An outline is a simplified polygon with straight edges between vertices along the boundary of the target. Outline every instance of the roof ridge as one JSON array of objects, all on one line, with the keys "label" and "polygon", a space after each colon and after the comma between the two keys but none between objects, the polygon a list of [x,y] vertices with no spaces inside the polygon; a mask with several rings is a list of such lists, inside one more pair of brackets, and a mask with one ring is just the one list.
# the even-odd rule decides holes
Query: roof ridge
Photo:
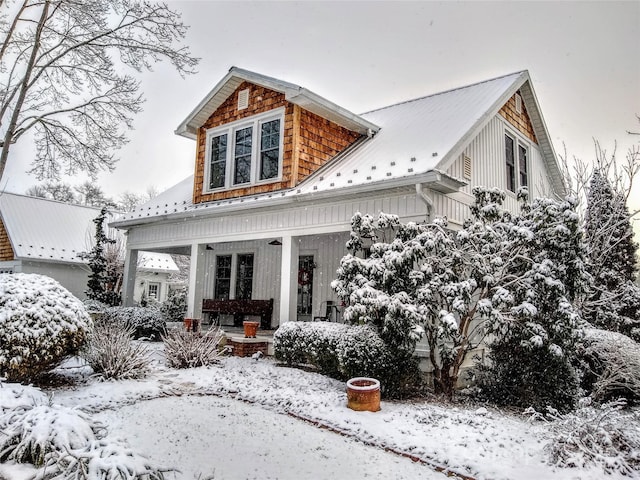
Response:
[{"label": "roof ridge", "polygon": [[527,73],[526,69],[502,75],[492,78],[457,87],[415,98],[409,99],[374,109],[359,114],[361,115],[365,115],[397,106],[422,100],[428,98],[433,97],[476,86],[501,79],[511,76]]},{"label": "roof ridge", "polygon": [[[24,198],[45,201],[53,203],[75,207],[80,207],[95,210],[98,212],[103,208],[90,205],[74,203],[66,202],[54,199],[18,193],[5,191],[0,191],[0,196],[7,194],[7,195],[11,195]],[[114,213],[122,213],[117,210],[107,207],[108,211]]]}]

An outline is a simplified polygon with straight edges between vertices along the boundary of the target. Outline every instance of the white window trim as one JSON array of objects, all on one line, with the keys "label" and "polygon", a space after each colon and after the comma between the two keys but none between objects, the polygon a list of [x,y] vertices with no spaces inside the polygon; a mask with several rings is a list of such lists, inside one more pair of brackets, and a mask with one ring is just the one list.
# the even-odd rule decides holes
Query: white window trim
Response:
[{"label": "white window trim", "polygon": [[[502,138],[502,147],[503,157],[506,153],[506,147],[504,139],[504,136],[510,136],[514,141],[514,152],[515,174],[515,191],[513,192],[508,189],[508,185],[505,185],[505,190],[507,194],[517,195],[518,189],[523,186],[520,183],[520,174],[519,151],[520,146],[524,147],[527,151],[527,169],[528,183],[526,187],[530,189],[531,183],[531,161],[532,143],[518,131],[512,128],[509,128],[505,125]],[[506,157],[503,161],[503,166],[506,166]]]},{"label": "white window trim", "polygon": [[[203,193],[210,193],[276,182],[282,181],[283,160],[284,106],[280,108],[239,120],[206,131],[206,142],[204,164]],[[276,177],[263,180],[259,180],[260,126],[264,123],[280,118],[278,173]],[[239,184],[233,184],[234,166],[235,132],[249,126],[253,127],[250,182]],[[225,171],[225,186],[216,188],[209,188],[211,141],[212,137],[227,134],[227,145]]]},{"label": "white window trim", "polygon": [[231,256],[231,269],[230,286],[229,299],[235,299],[237,280],[238,256],[243,255],[253,255],[253,272],[254,274],[252,278],[252,296],[256,290],[256,281],[257,251],[221,251],[215,254],[213,262],[214,277],[213,280],[213,293],[215,296],[215,282],[217,282],[217,256]]}]

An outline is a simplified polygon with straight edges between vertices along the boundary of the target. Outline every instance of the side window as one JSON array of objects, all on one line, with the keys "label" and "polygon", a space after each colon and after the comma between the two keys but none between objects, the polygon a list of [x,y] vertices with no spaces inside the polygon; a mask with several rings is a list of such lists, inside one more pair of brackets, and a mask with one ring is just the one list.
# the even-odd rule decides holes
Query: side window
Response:
[{"label": "side window", "polygon": [[261,127],[260,152],[260,170],[259,179],[262,180],[274,178],[278,177],[279,157],[280,135],[280,120],[276,119],[262,124]]},{"label": "side window", "polygon": [[519,186],[524,187],[528,186],[528,152],[527,148],[520,144],[518,148],[519,168]]},{"label": "side window", "polygon": [[216,257],[215,285],[214,288],[214,298],[219,299],[229,299],[231,287],[231,269],[232,255],[222,255]]},{"label": "side window", "polygon": [[512,192],[516,192],[516,187],[515,182],[516,182],[515,159],[515,139],[508,135],[505,135],[505,151],[506,169],[507,189]]},{"label": "side window", "polygon": [[154,282],[150,282],[148,285],[148,289],[147,296],[156,300],[160,299],[160,283]]},{"label": "side window", "polygon": [[209,189],[225,187],[226,171],[227,143],[227,134],[212,137],[210,145],[210,172]]}]

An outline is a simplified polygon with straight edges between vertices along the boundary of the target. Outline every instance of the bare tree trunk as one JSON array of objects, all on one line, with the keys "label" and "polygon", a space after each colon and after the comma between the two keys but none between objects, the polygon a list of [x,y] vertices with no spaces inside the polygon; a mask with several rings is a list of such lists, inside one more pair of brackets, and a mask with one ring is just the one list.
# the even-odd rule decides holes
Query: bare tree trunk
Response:
[{"label": "bare tree trunk", "polygon": [[3,140],[2,149],[0,156],[0,179],[2,179],[7,162],[10,145],[14,138],[15,134],[15,130],[22,107],[29,88],[29,81],[34,68],[40,45],[40,41],[42,34],[48,15],[50,0],[45,0],[43,6],[40,18],[36,29],[36,33],[32,50],[22,81],[19,95]]}]

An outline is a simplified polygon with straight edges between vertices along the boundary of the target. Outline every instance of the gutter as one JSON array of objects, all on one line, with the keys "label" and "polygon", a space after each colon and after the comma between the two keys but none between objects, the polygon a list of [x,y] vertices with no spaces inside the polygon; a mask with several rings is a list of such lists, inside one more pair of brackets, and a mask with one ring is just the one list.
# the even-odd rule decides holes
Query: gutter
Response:
[{"label": "gutter", "polygon": [[[262,197],[244,197],[244,201],[234,201],[228,205],[218,205],[213,211],[206,203],[193,205],[187,210],[152,216],[112,222],[108,225],[118,228],[127,228],[131,226],[167,221],[175,221],[187,218],[193,218],[205,216],[211,216],[244,210],[296,204],[312,201],[330,200],[335,201],[337,196],[357,196],[364,193],[375,192],[400,188],[406,188],[416,184],[416,193],[419,184],[421,189],[423,184],[437,184],[443,177],[448,178],[461,186],[466,184],[436,170],[431,170],[422,174],[397,178],[393,180],[381,180],[364,184],[321,191],[309,191],[301,194],[300,188],[291,189],[284,192],[271,193],[272,197],[255,204],[256,200],[264,198],[264,193]],[[423,201],[428,205],[432,205],[433,201],[429,203],[423,196]]]}]

